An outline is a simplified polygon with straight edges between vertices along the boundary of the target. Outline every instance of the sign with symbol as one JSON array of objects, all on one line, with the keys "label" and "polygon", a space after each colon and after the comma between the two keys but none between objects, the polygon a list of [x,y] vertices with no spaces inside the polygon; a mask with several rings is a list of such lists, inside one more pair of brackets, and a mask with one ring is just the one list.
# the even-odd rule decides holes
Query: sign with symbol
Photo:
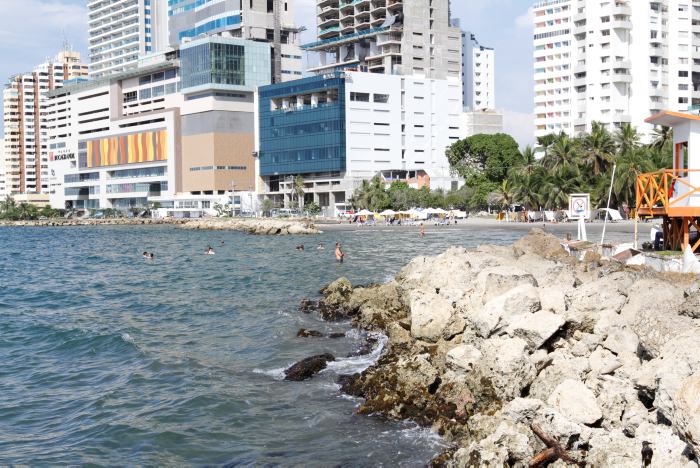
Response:
[{"label": "sign with symbol", "polygon": [[590,219],[590,194],[571,194],[569,197],[569,218],[574,220],[581,219]]}]

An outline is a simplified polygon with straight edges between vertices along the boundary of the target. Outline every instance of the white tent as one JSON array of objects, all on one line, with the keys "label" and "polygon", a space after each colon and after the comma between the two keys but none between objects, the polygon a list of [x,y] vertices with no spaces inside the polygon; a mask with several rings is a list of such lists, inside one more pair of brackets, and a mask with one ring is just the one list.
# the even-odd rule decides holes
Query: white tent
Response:
[{"label": "white tent", "polygon": [[555,211],[544,211],[544,214],[547,221],[552,222],[556,221]]},{"label": "white tent", "polygon": [[467,213],[464,211],[456,210],[449,212],[456,218],[462,219],[467,217]]},{"label": "white tent", "polygon": [[388,209],[383,211],[378,215],[385,216],[394,216],[398,213],[390,209]]},{"label": "white tent", "polygon": [[374,213],[366,209],[364,209],[360,211],[354,214],[357,216],[374,216]]},{"label": "white tent", "polygon": [[412,217],[415,217],[419,219],[426,219],[427,215],[426,211],[417,210],[412,208],[413,209],[408,210],[408,214]]}]

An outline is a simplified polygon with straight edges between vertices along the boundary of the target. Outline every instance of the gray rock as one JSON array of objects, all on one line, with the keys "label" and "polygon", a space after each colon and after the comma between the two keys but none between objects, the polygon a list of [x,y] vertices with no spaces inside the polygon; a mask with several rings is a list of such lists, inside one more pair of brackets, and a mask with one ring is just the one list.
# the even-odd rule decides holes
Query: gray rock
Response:
[{"label": "gray rock", "polygon": [[517,316],[512,318],[508,330],[509,335],[524,339],[528,344],[528,348],[531,350],[539,349],[542,345],[561,329],[565,322],[564,318],[558,315],[545,311],[540,311],[532,314],[526,314]]},{"label": "gray rock", "polygon": [[465,345],[460,345],[450,350],[446,356],[446,365],[448,368],[458,372],[471,372],[482,357],[482,353],[474,346],[463,344]]},{"label": "gray rock", "polygon": [[437,294],[433,291],[416,290],[409,293],[409,303],[411,323],[411,335],[415,338],[427,341],[434,342],[439,339],[450,322],[454,310],[453,303],[441,295]]},{"label": "gray rock", "polygon": [[473,304],[467,314],[466,318],[473,326],[478,336],[485,338],[489,337],[498,329],[505,328],[510,318],[514,316],[536,312],[541,308],[539,292],[536,288],[529,284],[523,284],[506,291],[483,304]]},{"label": "gray rock", "polygon": [[592,391],[580,381],[572,379],[567,379],[558,385],[547,400],[547,403],[553,407],[563,415],[575,422],[590,425],[594,424],[602,418],[602,413],[597,403],[596,398]]},{"label": "gray rock", "polygon": [[492,299],[520,285],[530,285],[536,288],[538,285],[535,279],[531,274],[512,266],[501,266],[497,267],[486,268],[477,275],[476,284],[476,291],[477,297],[481,298],[482,303],[486,303]]}]

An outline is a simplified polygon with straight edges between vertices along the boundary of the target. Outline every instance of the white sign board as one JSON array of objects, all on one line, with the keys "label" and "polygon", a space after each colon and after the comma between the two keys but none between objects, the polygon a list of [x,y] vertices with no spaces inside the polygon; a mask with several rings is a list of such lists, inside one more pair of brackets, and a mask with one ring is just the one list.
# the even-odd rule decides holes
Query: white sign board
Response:
[{"label": "white sign board", "polygon": [[591,219],[590,200],[590,194],[571,194],[569,197],[569,218],[573,220],[584,219]]}]

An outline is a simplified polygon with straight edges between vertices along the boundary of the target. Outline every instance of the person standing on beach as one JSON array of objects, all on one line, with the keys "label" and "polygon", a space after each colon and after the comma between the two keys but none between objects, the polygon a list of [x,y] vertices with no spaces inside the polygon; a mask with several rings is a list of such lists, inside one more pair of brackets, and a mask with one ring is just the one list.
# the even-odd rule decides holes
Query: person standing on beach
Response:
[{"label": "person standing on beach", "polygon": [[340,243],[336,243],[335,248],[335,254],[336,260],[337,262],[342,264],[343,263],[345,254],[342,250],[341,245]]}]

